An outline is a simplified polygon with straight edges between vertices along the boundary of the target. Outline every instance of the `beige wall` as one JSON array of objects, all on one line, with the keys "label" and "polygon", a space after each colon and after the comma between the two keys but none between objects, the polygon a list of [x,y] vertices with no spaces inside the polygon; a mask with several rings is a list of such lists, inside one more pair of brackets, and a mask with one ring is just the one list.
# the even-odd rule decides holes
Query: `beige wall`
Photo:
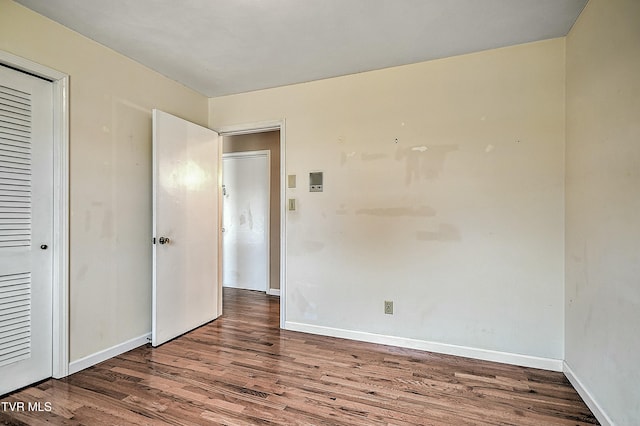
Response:
[{"label": "beige wall", "polygon": [[[210,100],[210,124],[213,128],[286,118],[286,173],[298,175],[298,188],[289,190],[287,196],[298,199],[298,210],[287,215],[287,247],[286,318],[288,323],[331,332],[339,329],[560,360],[563,356],[563,252],[564,75],[564,38],[546,41],[395,68]],[[308,172],[325,172],[324,193],[308,193]],[[395,301],[394,316],[383,315],[383,300]]]},{"label": "beige wall", "polygon": [[270,150],[270,183],[271,187],[270,198],[270,276],[269,289],[280,289],[280,222],[281,218],[280,207],[280,131],[265,132],[242,135],[228,136],[223,138],[223,149],[224,153],[240,152],[262,150]]},{"label": "beige wall", "polygon": [[640,418],[640,269],[640,2],[633,0],[591,0],[567,38],[566,257],[566,362],[603,410],[616,425],[637,425]]},{"label": "beige wall", "polygon": [[70,352],[71,362],[150,332],[151,322],[151,108],[158,108],[203,125],[207,124],[207,102],[206,98],[108,49],[9,0],[0,0],[0,49],[61,71],[70,75],[70,236],[71,240],[70,267]]}]

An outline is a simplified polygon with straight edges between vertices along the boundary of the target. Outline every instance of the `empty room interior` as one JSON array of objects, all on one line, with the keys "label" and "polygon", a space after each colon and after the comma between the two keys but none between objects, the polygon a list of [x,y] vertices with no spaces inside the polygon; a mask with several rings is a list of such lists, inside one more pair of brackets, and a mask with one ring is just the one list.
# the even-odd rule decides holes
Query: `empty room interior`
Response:
[{"label": "empty room interior", "polygon": [[[640,425],[640,2],[636,0],[464,0],[194,1],[0,0],[0,383],[0,422],[15,424],[576,424]],[[265,182],[264,217],[248,208],[225,218],[222,211],[236,195],[221,173],[231,159],[262,159],[258,182]],[[263,229],[263,258],[249,251],[244,256],[266,280],[257,287],[227,286],[222,280],[239,281],[249,266],[232,271],[224,237]],[[46,112],[42,133],[50,151],[38,153],[40,109]],[[234,162],[246,177],[259,168]],[[29,121],[21,118],[26,104],[33,105]]]}]

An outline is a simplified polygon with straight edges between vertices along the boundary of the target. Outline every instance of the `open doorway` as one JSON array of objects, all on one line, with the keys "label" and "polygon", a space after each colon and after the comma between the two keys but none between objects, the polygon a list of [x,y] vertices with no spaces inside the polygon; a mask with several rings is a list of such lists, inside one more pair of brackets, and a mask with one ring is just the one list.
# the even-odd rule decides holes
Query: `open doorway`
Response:
[{"label": "open doorway", "polygon": [[[280,296],[281,250],[281,204],[280,129],[262,132],[223,136],[223,194],[225,215],[234,215],[223,219],[223,285],[227,287],[242,288],[263,291],[270,295]],[[266,203],[266,211],[262,212],[261,203]],[[260,238],[266,238],[264,247]]]}]

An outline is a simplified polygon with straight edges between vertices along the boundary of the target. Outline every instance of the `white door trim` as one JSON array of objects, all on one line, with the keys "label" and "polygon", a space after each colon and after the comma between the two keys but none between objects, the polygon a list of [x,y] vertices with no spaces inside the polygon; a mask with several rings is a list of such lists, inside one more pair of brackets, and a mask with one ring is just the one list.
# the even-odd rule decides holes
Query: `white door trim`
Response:
[{"label": "white door trim", "polygon": [[52,248],[53,252],[53,322],[52,326],[53,336],[53,344],[52,374],[54,378],[62,378],[69,374],[69,253],[69,95],[69,75],[4,51],[0,50],[0,64],[43,78],[52,82],[53,90],[53,106],[54,128],[53,132],[54,154],[53,176],[54,182],[54,199],[53,236]]},{"label": "white door trim", "polygon": [[225,153],[223,154],[223,158],[246,157],[262,156],[266,156],[270,157],[270,150],[257,150],[255,151],[245,151],[231,152]]},{"label": "white door trim", "polygon": [[[268,184],[266,222],[267,226],[265,226],[266,238],[266,283],[267,283],[265,291],[268,294],[272,294],[270,277],[271,279],[271,248],[270,246],[271,230],[271,155],[270,150],[256,150],[254,151],[247,151],[224,153],[221,159],[228,159],[250,157],[265,157],[267,162],[267,180]],[[223,167],[223,177],[224,175],[224,165]]]},{"label": "white door trim", "polygon": [[229,136],[264,132],[278,130],[280,131],[280,292],[280,328],[284,329],[286,321],[286,220],[287,216],[286,203],[286,133],[286,119],[278,120],[227,126],[215,130],[222,136]]}]

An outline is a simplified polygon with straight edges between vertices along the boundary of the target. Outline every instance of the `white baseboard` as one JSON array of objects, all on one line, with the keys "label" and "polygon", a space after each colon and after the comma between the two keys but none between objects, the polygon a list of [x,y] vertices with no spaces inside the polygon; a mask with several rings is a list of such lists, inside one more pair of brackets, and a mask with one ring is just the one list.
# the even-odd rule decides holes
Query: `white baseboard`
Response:
[{"label": "white baseboard", "polygon": [[563,364],[563,372],[568,379],[602,426],[613,426],[614,424],[610,417],[604,411],[584,385],[565,361]]},{"label": "white baseboard", "polygon": [[[242,286],[224,285],[223,283],[223,288],[232,288],[244,290],[257,291],[263,291],[259,289],[253,289],[245,287],[247,286]],[[268,295],[276,296],[280,297],[280,289],[273,289],[269,288],[264,292]]]},{"label": "white baseboard", "polygon": [[389,336],[371,333],[326,327],[287,321],[285,325],[285,330],[297,331],[320,335],[342,338],[380,344],[420,350],[483,360],[501,363],[560,372],[563,372],[563,360],[546,358],[475,348],[441,343],[394,336]]},{"label": "white baseboard", "polygon": [[151,332],[101,351],[72,362],[69,365],[69,375],[85,369],[131,350],[150,342]]}]

